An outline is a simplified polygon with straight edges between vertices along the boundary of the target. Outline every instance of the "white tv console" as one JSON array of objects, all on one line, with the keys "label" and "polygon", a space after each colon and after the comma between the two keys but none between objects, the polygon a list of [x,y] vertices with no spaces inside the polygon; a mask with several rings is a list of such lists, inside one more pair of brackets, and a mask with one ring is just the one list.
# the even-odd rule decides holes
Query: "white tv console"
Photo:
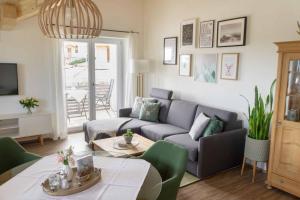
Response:
[{"label": "white tv console", "polygon": [[20,141],[25,140],[31,138],[37,137],[40,143],[43,144],[43,138],[44,136],[52,133],[53,131],[52,126],[51,113],[43,112],[36,112],[38,113],[26,114],[14,114],[0,115],[0,137],[11,137],[16,139]]}]

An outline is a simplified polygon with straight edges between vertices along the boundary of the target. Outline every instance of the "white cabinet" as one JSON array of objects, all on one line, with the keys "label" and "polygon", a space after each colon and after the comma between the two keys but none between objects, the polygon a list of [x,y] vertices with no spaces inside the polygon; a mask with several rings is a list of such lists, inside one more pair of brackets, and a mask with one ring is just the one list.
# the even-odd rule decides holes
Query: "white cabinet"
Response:
[{"label": "white cabinet", "polygon": [[53,133],[52,124],[51,114],[49,113],[39,112],[41,113],[25,114],[16,114],[4,115],[0,115],[0,137],[12,137],[21,140],[31,137],[37,136],[42,144],[43,142],[43,136],[46,135]]}]

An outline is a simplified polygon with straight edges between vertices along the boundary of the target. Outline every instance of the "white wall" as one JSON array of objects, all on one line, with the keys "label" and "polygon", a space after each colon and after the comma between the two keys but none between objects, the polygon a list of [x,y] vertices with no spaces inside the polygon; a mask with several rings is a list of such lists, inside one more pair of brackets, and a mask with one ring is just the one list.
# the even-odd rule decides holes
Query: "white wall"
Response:
[{"label": "white wall", "polygon": [[[18,102],[19,98],[25,96],[32,96],[38,98],[41,102],[40,109],[54,112],[54,108],[53,95],[51,91],[53,83],[51,78],[53,51],[52,41],[44,37],[38,27],[37,17],[20,22],[19,22],[14,30],[10,31],[0,31],[0,62],[14,62],[18,63],[19,67],[20,84],[21,96],[0,96],[0,114],[17,113],[24,111]],[[112,29],[131,30],[140,32],[140,49],[143,50],[143,1],[139,0],[94,0],[101,10],[103,17],[104,23],[103,27],[107,29]],[[112,35],[107,32],[103,32],[103,35]]]},{"label": "white wall", "polygon": [[30,19],[32,20],[27,20],[21,23],[12,31],[0,31],[0,62],[9,62],[18,63],[19,84],[21,96],[1,96],[0,99],[0,114],[16,113],[24,111],[18,102],[19,98],[23,96],[36,97],[41,101],[41,108],[47,110],[51,110],[50,93],[50,72],[49,53],[52,51],[48,48],[49,42],[41,34],[38,28],[36,19]]},{"label": "white wall", "polygon": [[[145,33],[144,48],[145,57],[154,61],[152,80],[150,87],[155,86],[174,90],[176,98],[198,102],[203,104],[235,111],[240,112],[246,112],[246,102],[238,95],[243,94],[252,100],[254,86],[257,85],[263,90],[267,92],[271,83],[276,76],[277,61],[276,48],[273,42],[280,41],[299,40],[300,36],[296,32],[297,28],[296,23],[300,18],[300,4],[299,0],[183,0],[145,0],[144,33]],[[166,66],[162,65],[163,55],[163,38],[170,36],[180,36],[180,23],[186,19],[197,18],[201,21],[212,20],[221,20],[244,16],[248,16],[247,45],[243,47],[234,47],[203,49],[197,49],[189,51],[178,51],[182,53],[219,53],[219,63],[220,65],[221,54],[228,52],[236,52],[240,53],[239,81],[228,81],[219,79],[219,72],[217,84],[212,84],[199,82],[195,82],[192,77],[188,78],[178,76],[178,66]]]}]

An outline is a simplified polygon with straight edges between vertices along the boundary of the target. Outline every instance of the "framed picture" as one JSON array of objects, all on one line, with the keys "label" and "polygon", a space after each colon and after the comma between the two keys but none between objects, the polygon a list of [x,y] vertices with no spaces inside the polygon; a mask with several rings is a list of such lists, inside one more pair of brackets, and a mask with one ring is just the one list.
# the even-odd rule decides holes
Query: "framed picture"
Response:
[{"label": "framed picture", "polygon": [[179,65],[179,75],[182,76],[191,76],[191,69],[192,55],[190,54],[182,54],[181,56],[180,54]]},{"label": "framed picture", "polygon": [[233,80],[237,80],[238,78],[239,57],[239,53],[223,53],[222,56],[221,73],[221,79]]},{"label": "framed picture", "polygon": [[196,46],[196,24],[197,20],[195,19],[191,19],[193,20],[188,20],[184,21],[181,25],[181,48],[195,48]]},{"label": "framed picture", "polygon": [[240,46],[245,46],[246,42],[246,35],[247,17],[243,17],[239,18],[231,19],[220,21],[218,21],[217,42],[217,47],[221,47]]},{"label": "framed picture", "polygon": [[87,175],[92,173],[94,169],[93,158],[91,155],[87,155],[89,156],[85,156],[79,159],[77,159],[77,176],[79,177],[83,177]]},{"label": "framed picture", "polygon": [[169,38],[164,38],[164,57],[163,64],[166,65],[177,65],[177,44],[178,38],[176,37],[167,37]]},{"label": "framed picture", "polygon": [[211,83],[216,83],[217,81],[217,72],[218,58],[218,54],[197,54],[199,55],[195,55],[194,74],[194,80],[197,81]]},{"label": "framed picture", "polygon": [[199,47],[202,48],[213,48],[214,32],[214,20],[210,20],[212,21],[208,21],[200,22],[199,31],[200,32],[199,39]]}]

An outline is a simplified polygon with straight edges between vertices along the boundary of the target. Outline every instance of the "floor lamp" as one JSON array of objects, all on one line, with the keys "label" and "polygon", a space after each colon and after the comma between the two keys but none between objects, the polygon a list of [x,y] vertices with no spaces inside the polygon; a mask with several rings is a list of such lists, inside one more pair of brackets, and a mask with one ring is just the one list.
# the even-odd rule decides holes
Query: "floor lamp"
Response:
[{"label": "floor lamp", "polygon": [[136,87],[137,96],[143,97],[144,95],[144,75],[149,72],[149,60],[133,60],[132,66],[131,73],[136,75],[137,84]]}]

